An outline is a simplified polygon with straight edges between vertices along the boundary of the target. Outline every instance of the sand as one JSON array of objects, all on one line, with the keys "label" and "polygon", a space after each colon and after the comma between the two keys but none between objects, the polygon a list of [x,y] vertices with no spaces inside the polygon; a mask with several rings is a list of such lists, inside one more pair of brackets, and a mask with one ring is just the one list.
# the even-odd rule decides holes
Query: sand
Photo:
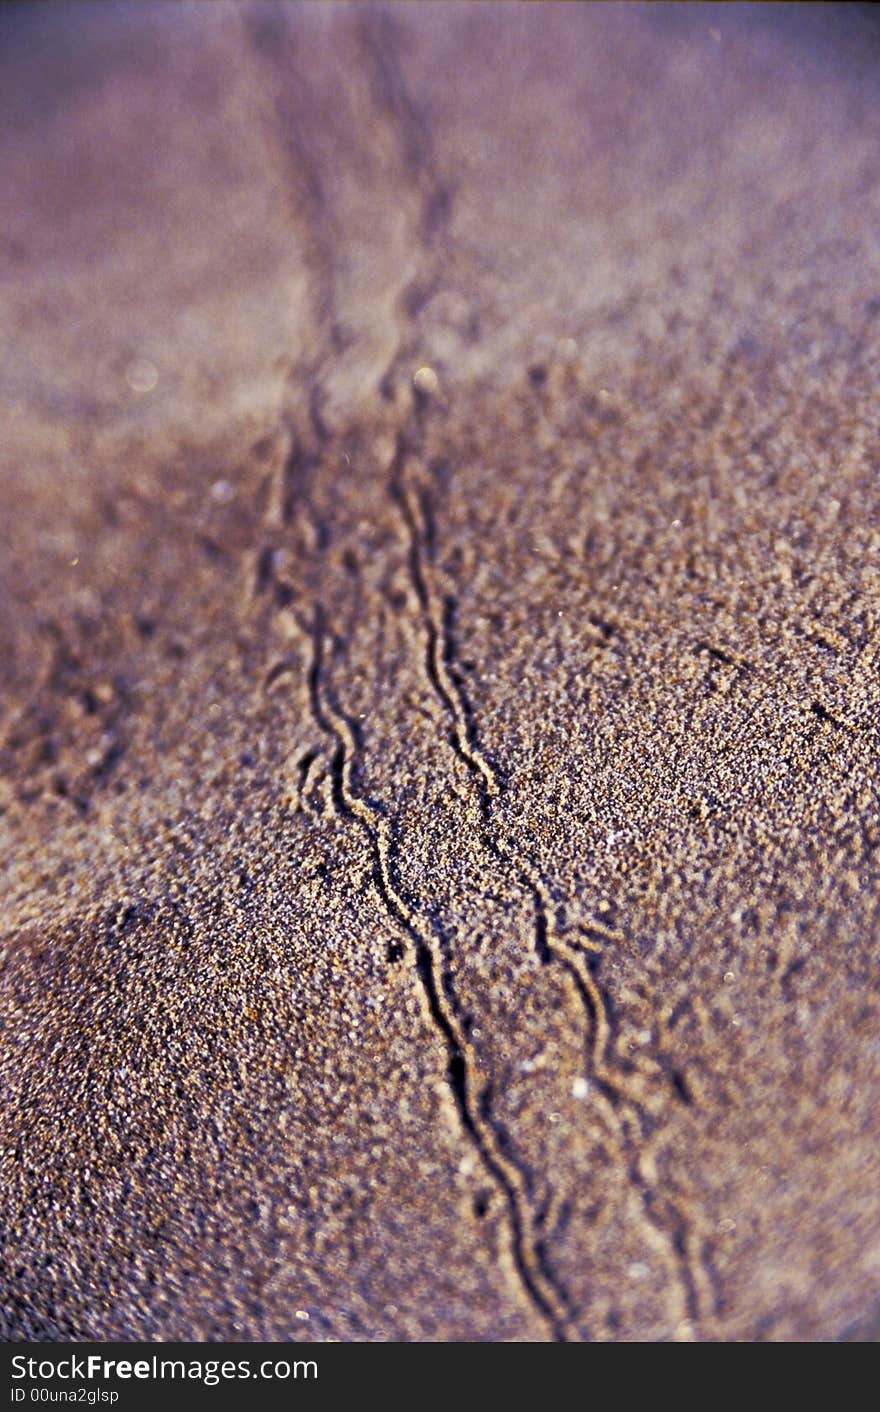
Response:
[{"label": "sand", "polygon": [[878,756],[880,245],[877,28],[857,9],[696,6],[142,6],[10,10],[2,16],[0,578],[0,1034],[0,1277],[4,1339],[403,1341],[868,1341],[880,1331],[880,1027],[874,978],[880,899]]}]

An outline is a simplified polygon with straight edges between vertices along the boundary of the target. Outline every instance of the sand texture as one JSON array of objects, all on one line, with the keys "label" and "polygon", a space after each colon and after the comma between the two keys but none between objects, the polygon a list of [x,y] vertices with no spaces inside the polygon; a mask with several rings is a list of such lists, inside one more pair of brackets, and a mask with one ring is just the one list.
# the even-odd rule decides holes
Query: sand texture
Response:
[{"label": "sand texture", "polygon": [[880,908],[880,441],[880,41],[858,9],[511,5],[286,6],[173,4],[13,9],[0,18],[0,404],[0,1301],[4,1339],[403,1341],[869,1341],[880,1334],[880,1002],[875,981]]}]

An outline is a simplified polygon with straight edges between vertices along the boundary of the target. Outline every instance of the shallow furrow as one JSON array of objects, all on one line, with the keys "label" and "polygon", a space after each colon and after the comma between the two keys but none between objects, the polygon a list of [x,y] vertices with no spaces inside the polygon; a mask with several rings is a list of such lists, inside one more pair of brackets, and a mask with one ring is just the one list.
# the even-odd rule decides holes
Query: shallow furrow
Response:
[{"label": "shallow furrow", "polygon": [[[679,1205],[666,1192],[660,1200],[642,1162],[641,1150],[648,1135],[649,1117],[610,1059],[611,1024],[606,996],[594,973],[603,948],[587,936],[574,946],[556,925],[552,900],[541,874],[511,846],[495,819],[495,805],[503,791],[497,774],[478,745],[472,709],[457,674],[452,669],[454,651],[439,604],[441,597],[432,583],[424,505],[407,484],[404,470],[411,450],[404,436],[399,437],[390,476],[390,493],[401,512],[409,542],[408,553],[411,582],[418,602],[426,644],[426,668],[430,684],[451,722],[450,745],[469,771],[476,789],[485,829],[483,840],[493,856],[515,876],[533,904],[535,952],[543,964],[557,963],[570,975],[586,1017],[586,1068],[599,1109],[617,1141],[616,1158],[638,1192],[646,1220],[664,1237],[677,1275],[683,1317],[695,1324],[710,1317],[712,1305],[711,1283],[695,1253],[698,1244]],[[594,929],[606,940],[623,940],[621,934],[598,922]]]},{"label": "shallow furrow", "polygon": [[510,1230],[512,1254],[519,1281],[528,1300],[548,1324],[555,1341],[571,1341],[571,1313],[558,1287],[544,1269],[523,1173],[502,1149],[501,1141],[487,1114],[487,1094],[480,1090],[474,1067],[474,1055],[458,1019],[453,988],[430,927],[403,897],[394,879],[392,829],[387,819],[360,796],[353,783],[358,745],[350,722],[331,699],[325,676],[324,652],[327,633],[320,607],[316,609],[311,631],[312,659],[309,674],[310,706],[317,726],[333,744],[330,766],[332,802],[339,817],[358,826],[373,853],[373,881],[385,910],[406,936],[432,1022],[442,1037],[448,1054],[448,1081],[460,1121],[487,1173],[504,1196]]}]

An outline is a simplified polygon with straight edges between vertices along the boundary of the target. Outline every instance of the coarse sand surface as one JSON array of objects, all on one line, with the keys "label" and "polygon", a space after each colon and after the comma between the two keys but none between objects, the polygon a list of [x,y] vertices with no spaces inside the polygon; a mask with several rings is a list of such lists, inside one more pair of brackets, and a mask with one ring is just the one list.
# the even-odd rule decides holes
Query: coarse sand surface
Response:
[{"label": "coarse sand surface", "polygon": [[880,30],[860,7],[171,4],[8,7],[0,18],[0,1198],[0,1331],[6,1340],[601,1341],[869,1341],[880,1335],[880,911],[880,441]]}]

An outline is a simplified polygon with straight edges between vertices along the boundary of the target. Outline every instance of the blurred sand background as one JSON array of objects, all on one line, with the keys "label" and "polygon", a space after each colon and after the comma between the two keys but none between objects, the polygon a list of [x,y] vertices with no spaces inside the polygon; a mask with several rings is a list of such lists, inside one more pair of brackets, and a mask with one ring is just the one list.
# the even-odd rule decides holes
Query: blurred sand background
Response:
[{"label": "blurred sand background", "polygon": [[7,7],[0,19],[0,673],[0,1127],[0,1279],[5,1339],[460,1341],[870,1341],[880,1331],[878,641],[880,594],[877,379],[880,372],[880,39],[858,7],[170,4]]}]

